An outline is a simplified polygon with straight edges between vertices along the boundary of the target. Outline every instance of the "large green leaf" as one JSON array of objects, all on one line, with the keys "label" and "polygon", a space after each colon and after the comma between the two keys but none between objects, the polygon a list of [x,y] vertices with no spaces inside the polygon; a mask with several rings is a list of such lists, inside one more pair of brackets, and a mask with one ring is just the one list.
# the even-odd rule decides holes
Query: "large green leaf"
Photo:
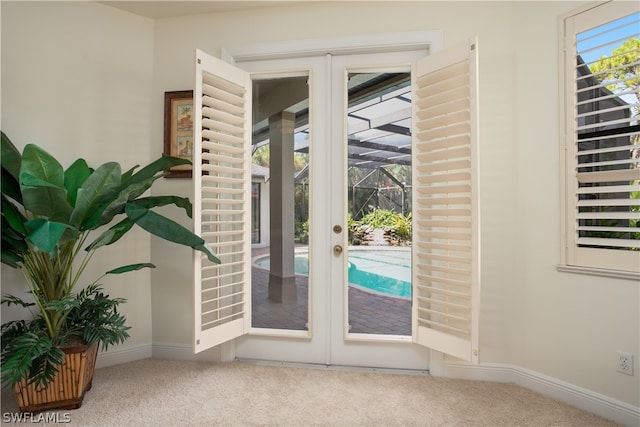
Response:
[{"label": "large green leaf", "polygon": [[[27,233],[24,224],[27,220],[24,216],[13,203],[12,203],[4,197],[2,197],[2,214],[6,220],[9,227],[17,233],[21,235],[26,235]],[[3,226],[5,225],[3,222]]]},{"label": "large green leaf", "polygon": [[13,268],[19,268],[23,260],[22,256],[16,252],[7,248],[4,244],[0,250],[0,254],[1,262]]},{"label": "large green leaf", "polygon": [[11,231],[7,232],[3,230],[1,234],[2,247],[3,251],[5,249],[21,254],[27,250],[28,246],[24,240],[15,236]]},{"label": "large green leaf", "polygon": [[125,209],[127,216],[138,225],[147,231],[157,236],[169,241],[191,247],[202,244],[203,240],[199,237],[181,225],[172,220],[143,207],[136,206],[135,204],[128,204]]},{"label": "large green leaf", "polygon": [[187,198],[175,196],[151,196],[153,197],[148,197],[136,199],[133,203],[137,206],[142,207],[149,209],[156,207],[170,205],[172,204],[176,206],[184,209],[187,214],[191,219],[192,215],[192,205],[189,199]]},{"label": "large green leaf", "polygon": [[124,218],[124,219],[110,228],[104,232],[88,246],[85,250],[88,251],[94,250],[102,246],[109,245],[117,241],[132,228],[134,222],[128,218]]},{"label": "large green leaf", "polygon": [[23,205],[25,209],[37,215],[45,217],[58,222],[68,222],[72,209],[71,205],[67,202],[67,194],[64,188],[45,186],[22,186],[21,190],[23,198]]},{"label": "large green leaf", "polygon": [[84,159],[78,159],[64,172],[64,185],[67,190],[68,196],[72,206],[76,205],[77,191],[91,175],[92,171]]},{"label": "large green leaf", "polygon": [[2,257],[2,263],[6,264],[13,268],[19,268],[21,263],[25,260],[23,255],[27,250],[18,246],[15,242],[8,241],[4,234],[2,240],[2,245],[0,250]]},{"label": "large green leaf", "polygon": [[26,234],[21,234],[11,228],[8,223],[5,217],[3,216],[1,217],[2,225],[2,230],[1,234],[2,238],[2,248],[9,247],[13,248],[16,252],[23,253],[27,249],[27,245],[24,239]]},{"label": "large green leaf", "polygon": [[212,250],[207,243],[203,241],[202,245],[195,246],[194,249],[203,252],[207,257],[210,261],[216,264],[220,264],[221,262],[220,260]]},{"label": "large green leaf", "polygon": [[124,208],[128,200],[128,194],[120,192],[115,198],[104,204],[97,209],[93,211],[85,221],[84,224],[85,229],[89,230],[93,230],[97,228],[110,223],[116,215],[124,213]]},{"label": "large green leaf", "polygon": [[93,229],[99,226],[107,224],[117,215],[124,213],[125,206],[128,202],[137,198],[149,189],[155,180],[162,176],[152,177],[140,182],[121,185],[121,191],[111,200],[103,206],[98,209],[86,220],[85,225],[86,229]]},{"label": "large green leaf", "polygon": [[120,274],[132,271],[136,271],[145,268],[153,268],[157,267],[153,264],[149,263],[137,263],[116,268],[106,272],[105,274]]},{"label": "large green leaf", "polygon": [[64,187],[64,172],[60,163],[43,149],[30,143],[23,151],[20,173],[21,188],[24,208],[35,214],[46,217],[52,221],[63,222],[67,223],[72,209],[67,199],[67,193]]},{"label": "large green leaf", "polygon": [[1,132],[1,141],[0,145],[1,147],[0,158],[1,166],[6,169],[13,178],[18,182],[21,162],[21,155],[17,148],[13,144],[4,132]]},{"label": "large green leaf", "polygon": [[190,247],[205,253],[211,262],[218,264],[220,261],[211,250],[203,239],[193,233],[181,225],[167,218],[148,209],[131,204],[128,204],[125,209],[127,216],[138,225],[150,233],[169,241]]},{"label": "large green leaf", "polygon": [[129,201],[136,199],[146,192],[153,184],[156,180],[164,176],[164,174],[160,174],[148,178],[143,180],[127,181],[126,184],[121,187],[122,191],[128,193],[129,197],[128,198]]},{"label": "large green leaf", "polygon": [[63,235],[67,230],[74,230],[70,225],[50,221],[40,218],[26,222],[25,226],[30,233],[26,239],[41,251],[49,254],[53,253],[55,249],[60,242]]},{"label": "large green leaf", "polygon": [[24,233],[20,233],[12,228],[4,215],[1,218],[2,225],[0,251],[1,249],[1,262],[15,268],[19,268],[19,266],[23,260],[22,254],[27,251],[28,247],[24,239],[26,232],[24,229]]},{"label": "large green leaf", "polygon": [[131,184],[145,180],[157,175],[159,173],[163,173],[172,167],[180,165],[191,164],[190,160],[170,156],[162,155],[162,157],[146,166],[136,173],[127,182],[127,184]]},{"label": "large green leaf", "polygon": [[81,229],[86,229],[85,220],[100,208],[116,194],[120,185],[121,169],[119,164],[115,162],[110,162],[102,165],[95,170],[77,191],[77,198],[75,207],[71,215],[70,222],[74,225]]},{"label": "large green leaf", "polygon": [[20,176],[21,182],[23,174],[27,174],[47,182],[54,186],[64,188],[64,170],[58,161],[41,147],[33,144],[29,144],[23,149],[22,162],[20,172]]},{"label": "large green leaf", "polygon": [[135,166],[128,170],[122,174],[122,182],[127,182],[125,181],[129,180],[135,171],[139,166],[140,165],[135,165]]},{"label": "large green leaf", "polygon": [[9,171],[2,166],[0,181],[2,194],[9,197],[22,204],[22,195],[20,191],[20,186],[17,179],[13,177]]},{"label": "large green leaf", "polygon": [[35,176],[25,172],[21,173],[21,184],[24,186],[36,186],[56,188],[64,188],[60,187],[54,183],[46,180]]}]

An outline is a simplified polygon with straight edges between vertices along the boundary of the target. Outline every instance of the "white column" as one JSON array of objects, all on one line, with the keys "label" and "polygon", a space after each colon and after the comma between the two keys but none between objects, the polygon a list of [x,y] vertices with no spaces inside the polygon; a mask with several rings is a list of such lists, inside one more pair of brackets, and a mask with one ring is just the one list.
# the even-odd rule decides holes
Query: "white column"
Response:
[{"label": "white column", "polygon": [[294,210],[294,135],[295,113],[283,111],[269,117],[270,133],[270,269],[268,292],[269,299],[278,302],[295,302],[297,298],[297,292],[295,282],[294,259],[294,223],[295,219]]}]

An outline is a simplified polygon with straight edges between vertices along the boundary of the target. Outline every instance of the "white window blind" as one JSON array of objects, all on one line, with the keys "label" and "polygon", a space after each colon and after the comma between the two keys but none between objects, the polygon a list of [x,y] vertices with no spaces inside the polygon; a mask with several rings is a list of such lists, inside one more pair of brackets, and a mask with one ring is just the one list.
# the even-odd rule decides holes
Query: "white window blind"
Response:
[{"label": "white window blind", "polygon": [[640,52],[640,15],[636,5],[630,8],[628,4],[614,2],[588,10],[569,19],[565,48],[570,91],[567,118],[570,122],[567,128],[568,152],[567,172],[568,222],[567,227],[568,264],[587,267],[632,271],[640,271],[640,126],[639,122]]},{"label": "white window blind", "polygon": [[468,361],[478,362],[478,329],[480,293],[479,250],[478,162],[477,119],[477,44],[475,40],[467,44],[432,55],[417,63],[412,71],[414,108],[413,127],[413,174],[414,192],[413,196],[414,238],[413,284],[414,340],[418,343]]},{"label": "white window blind", "polygon": [[221,264],[212,264],[199,255],[195,256],[194,278],[195,282],[195,351],[199,352],[244,334],[250,317],[250,256],[251,186],[249,145],[251,128],[250,123],[251,82],[247,73],[202,52],[196,51],[196,83],[194,93],[194,165],[193,169],[194,189],[194,229],[212,248],[221,260]]}]

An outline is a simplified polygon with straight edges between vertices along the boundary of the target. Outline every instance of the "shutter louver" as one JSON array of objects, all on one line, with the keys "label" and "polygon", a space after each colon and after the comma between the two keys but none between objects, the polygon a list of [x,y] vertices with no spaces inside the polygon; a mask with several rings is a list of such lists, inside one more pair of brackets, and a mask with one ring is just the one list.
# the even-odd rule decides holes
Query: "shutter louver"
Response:
[{"label": "shutter louver", "polygon": [[[640,16],[637,12],[597,27],[578,30],[571,44],[573,75],[574,128],[571,137],[575,145],[574,150],[575,158],[570,166],[575,174],[570,184],[575,195],[573,232],[577,255],[577,264],[605,268],[617,268],[637,271],[640,267],[640,256],[629,252],[640,250],[640,128],[638,112],[640,96],[638,89],[640,85],[639,34]],[[603,250],[610,253],[615,262],[603,261],[609,255],[588,250]],[[590,52],[607,52],[594,59]],[[619,34],[633,34],[621,38]],[[631,260],[625,266],[623,259]]]},{"label": "shutter louver", "polygon": [[414,340],[418,343],[468,361],[478,362],[479,266],[479,229],[478,212],[477,147],[476,46],[475,42],[425,58],[416,64],[412,73],[414,92],[413,146],[414,192],[413,198],[414,240],[413,282]]},{"label": "shutter louver", "polygon": [[195,189],[194,200],[194,216],[195,230],[212,248],[221,260],[221,264],[216,265],[197,255],[195,262],[195,352],[201,351],[242,335],[246,330],[246,319],[250,319],[250,228],[250,187],[251,183],[249,150],[250,124],[249,110],[251,85],[248,74],[202,52],[196,51],[196,88],[194,92],[194,105],[195,127],[193,176]]}]

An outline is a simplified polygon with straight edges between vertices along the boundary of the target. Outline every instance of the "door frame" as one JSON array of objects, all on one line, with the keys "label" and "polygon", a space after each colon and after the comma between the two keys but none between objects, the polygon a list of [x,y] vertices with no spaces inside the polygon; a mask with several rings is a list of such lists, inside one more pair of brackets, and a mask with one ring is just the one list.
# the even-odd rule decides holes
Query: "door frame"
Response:
[{"label": "door frame", "polygon": [[[425,30],[409,32],[380,34],[345,37],[266,43],[244,46],[222,48],[221,53],[222,60],[238,67],[238,63],[275,59],[284,59],[331,54],[335,56],[357,54],[382,54],[394,52],[423,50],[429,55],[443,48],[443,30]],[[350,341],[353,347],[360,347],[357,339],[348,340],[344,334],[336,334],[337,329],[332,322],[326,338],[325,360],[334,360],[331,354],[332,341],[339,339],[345,342]],[[233,360],[236,355],[235,346],[236,339],[221,347],[222,360]],[[410,339],[406,341],[400,340],[391,340],[386,344],[399,345],[411,343]],[[337,132],[343,132],[342,126],[337,126]],[[425,363],[429,369],[431,357]],[[343,312],[346,306],[346,301],[341,307]],[[327,304],[327,310],[331,309],[331,304]],[[337,219],[331,218],[332,223]],[[334,259],[331,264],[336,264]],[[344,274],[341,270],[338,274]],[[332,303],[335,297],[331,297]]]},{"label": "door frame", "polygon": [[[419,226],[428,228],[420,234],[427,238],[419,254],[422,276],[414,272],[414,293],[414,307],[413,342],[427,347],[437,362],[430,370],[441,374],[444,363],[443,351],[474,364],[479,363],[480,242],[479,238],[478,129],[479,116],[478,87],[478,60],[477,37],[440,52],[427,51],[427,57],[412,64],[412,89],[418,97],[412,120],[412,133],[418,134],[418,147],[427,163],[421,168],[418,177],[425,185],[420,202],[436,220],[419,221]],[[238,125],[248,126],[246,106],[243,113],[239,97],[245,102],[251,91],[248,72],[196,49],[196,89],[194,93],[198,125],[210,135],[199,141],[216,150],[235,154],[232,158],[225,154],[219,161],[235,165],[231,167],[205,164],[215,175],[210,183],[230,182],[226,175],[239,173],[237,154],[249,152],[235,148],[239,141],[235,134],[243,133],[246,142],[246,130],[240,131]],[[229,336],[230,343],[220,348],[222,360],[233,360],[235,339],[245,334],[251,310],[246,308],[240,314],[246,327],[229,335],[229,321],[207,329],[208,345],[225,341],[209,333],[215,330]],[[198,279],[199,261],[194,257],[195,278],[194,283],[195,298],[194,349],[196,353],[208,347],[199,341],[205,329],[200,328],[203,304],[199,302],[204,291]],[[449,194],[461,194],[451,203],[462,206],[458,209],[441,208],[446,200],[429,194]],[[212,185],[213,193],[235,194],[226,188]],[[451,237],[447,234],[450,227],[463,230]],[[370,53],[392,53],[370,48],[371,43],[366,43]],[[233,137],[216,131],[221,125],[225,132],[231,129]],[[213,130],[202,125],[202,120],[209,120]],[[228,210],[214,211],[218,215],[229,214]],[[301,51],[290,49],[290,55],[299,55]],[[196,199],[202,196],[197,193],[199,185],[195,183]],[[215,297],[206,301],[215,303],[221,298]],[[451,244],[448,240],[461,241],[463,244]],[[445,151],[452,147],[459,147],[452,153]],[[246,176],[250,169],[245,165],[243,172]],[[206,315],[216,314],[207,307]],[[431,47],[423,42],[415,45]],[[348,47],[350,55],[354,53],[352,47]],[[228,203],[238,204],[235,198]],[[451,186],[447,182],[462,183]],[[193,225],[198,230],[198,220]],[[455,288],[464,288],[462,293]]]},{"label": "door frame", "polygon": [[444,48],[444,30],[422,30],[407,32],[384,33],[342,37],[299,40],[295,40],[280,42],[263,43],[241,46],[221,48],[221,59],[226,62],[235,65],[240,62],[252,61],[268,59],[275,59],[292,58],[306,56],[320,56],[326,54],[338,55],[342,54],[399,52],[399,51],[427,49],[430,55]]},{"label": "door frame", "polygon": [[[369,52],[359,53],[351,52],[347,55],[335,55],[332,59],[332,79],[331,112],[330,122],[338,124],[331,129],[331,140],[342,143],[331,154],[331,164],[341,166],[342,173],[331,173],[330,192],[342,196],[331,199],[331,214],[336,216],[331,218],[331,225],[338,224],[346,231],[338,235],[332,234],[331,246],[342,245],[344,249],[340,256],[331,256],[332,284],[342,283],[342,288],[332,287],[331,306],[341,311],[341,315],[331,317],[330,335],[333,361],[340,365],[352,365],[353,361],[363,357],[359,354],[368,347],[375,347],[381,358],[390,359],[398,348],[404,348],[404,363],[417,357],[425,359],[425,367],[412,369],[428,369],[429,361],[429,350],[414,343],[411,335],[404,336],[352,333],[348,330],[349,316],[348,309],[349,305],[347,271],[348,242],[347,229],[348,200],[347,181],[348,134],[347,113],[348,96],[347,92],[348,74],[355,72],[411,72],[413,62],[429,54],[428,50],[424,51],[424,46],[419,46],[414,49],[401,52]],[[381,64],[376,55],[381,53],[385,55],[385,64]],[[405,369],[401,362],[393,368]]]}]

